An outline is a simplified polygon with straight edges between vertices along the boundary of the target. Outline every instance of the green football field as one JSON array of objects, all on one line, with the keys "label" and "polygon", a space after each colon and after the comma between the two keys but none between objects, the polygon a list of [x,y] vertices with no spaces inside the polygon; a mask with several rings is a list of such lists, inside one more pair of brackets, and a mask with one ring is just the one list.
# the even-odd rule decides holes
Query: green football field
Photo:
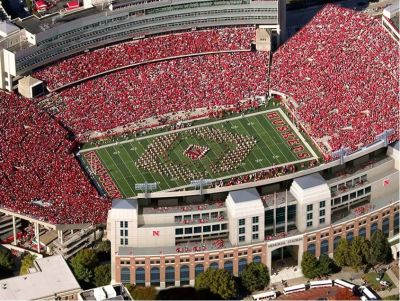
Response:
[{"label": "green football field", "polygon": [[[131,197],[142,191],[135,191],[135,184],[145,182],[158,184],[157,191],[189,185],[192,179],[206,178],[219,180],[282,164],[304,162],[317,158],[317,155],[296,129],[280,108],[217,121],[181,130],[146,136],[82,151],[83,158],[88,151],[94,151],[100,159],[108,174],[124,197]],[[189,151],[193,156],[188,156]]]}]

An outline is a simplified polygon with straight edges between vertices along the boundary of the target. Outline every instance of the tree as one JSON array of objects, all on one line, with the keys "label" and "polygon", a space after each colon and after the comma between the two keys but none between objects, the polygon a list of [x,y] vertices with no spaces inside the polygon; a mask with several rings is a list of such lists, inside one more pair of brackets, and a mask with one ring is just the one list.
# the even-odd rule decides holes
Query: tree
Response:
[{"label": "tree", "polygon": [[30,253],[26,253],[23,257],[21,261],[20,274],[20,275],[24,275],[29,273],[29,268],[33,267],[34,262],[36,258],[36,256]]},{"label": "tree", "polygon": [[341,267],[347,266],[349,262],[349,245],[347,240],[345,239],[340,239],[338,244],[334,252],[334,259],[337,265]]},{"label": "tree", "polygon": [[157,295],[157,292],[155,288],[153,287],[142,287],[136,286],[129,284],[127,284],[126,287],[130,293],[134,301],[135,300],[155,300]]},{"label": "tree", "polygon": [[317,277],[319,274],[319,266],[317,258],[311,253],[307,251],[303,254],[301,265],[303,275],[307,278],[311,279]]},{"label": "tree", "polygon": [[218,295],[224,299],[232,299],[237,295],[237,291],[236,284],[232,275],[228,271],[221,269],[214,270],[209,268],[208,270],[198,275],[195,282],[195,288],[198,290],[207,290],[214,294]]},{"label": "tree", "polygon": [[318,261],[318,269],[319,275],[324,276],[328,275],[332,273],[333,267],[334,264],[332,259],[326,254],[321,254]]},{"label": "tree", "polygon": [[94,275],[94,269],[98,261],[95,251],[91,249],[82,249],[72,258],[71,262],[71,266],[75,276],[77,279],[82,281],[87,284],[92,282]]},{"label": "tree", "polygon": [[109,240],[105,240],[100,242],[95,250],[97,254],[98,260],[101,262],[106,261],[110,261],[111,259],[111,244]]},{"label": "tree", "polygon": [[386,263],[390,261],[391,261],[392,257],[390,245],[387,239],[383,233],[383,232],[379,230],[375,232],[374,233],[371,238],[371,264],[374,265],[378,263]]},{"label": "tree", "polygon": [[253,262],[247,265],[246,265],[240,276],[241,277],[243,286],[250,292],[254,292],[256,290],[260,290],[265,288],[269,284],[270,278],[269,274],[268,269],[264,264],[260,263],[255,263]]},{"label": "tree", "polygon": [[349,250],[349,262],[351,267],[357,271],[361,268],[364,263],[363,248],[365,245],[365,239],[362,237],[355,237],[351,243]]},{"label": "tree", "polygon": [[5,278],[13,275],[13,269],[15,266],[14,257],[13,259],[11,252],[7,249],[0,249],[0,280],[1,278]]},{"label": "tree", "polygon": [[94,273],[95,283],[97,287],[106,285],[110,284],[111,278],[111,265],[109,264],[98,265],[94,270]]},{"label": "tree", "polygon": [[372,252],[371,243],[369,240],[365,239],[363,243],[362,249],[363,261],[368,264],[370,265],[374,265],[376,263],[372,263],[375,261],[374,260]]}]

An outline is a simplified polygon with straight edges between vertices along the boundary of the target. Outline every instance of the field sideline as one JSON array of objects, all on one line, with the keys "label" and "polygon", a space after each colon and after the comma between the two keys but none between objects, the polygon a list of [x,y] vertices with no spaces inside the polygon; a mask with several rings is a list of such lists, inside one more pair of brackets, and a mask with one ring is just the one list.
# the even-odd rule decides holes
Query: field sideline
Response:
[{"label": "field sideline", "polygon": [[[180,130],[157,134],[138,138],[89,150],[82,150],[81,153],[96,176],[96,171],[90,163],[86,155],[94,151],[114,183],[124,197],[131,197],[140,192],[134,189],[135,183],[152,182],[158,182],[158,190],[164,190],[189,185],[191,179],[205,178],[222,179],[278,165],[309,161],[317,158],[318,156],[294,126],[281,109],[273,109],[208,123]],[[152,152],[159,141],[164,141],[171,141],[162,153],[153,156],[157,171],[148,167],[139,166],[138,162],[143,161],[147,162],[144,155]],[[235,157],[243,149],[246,142],[240,144],[242,140],[248,142],[250,150],[244,154],[244,159],[237,162],[229,157],[223,159],[230,154]],[[188,157],[187,152],[191,144],[200,149],[206,153],[199,158]],[[215,132],[224,137],[234,137],[230,141],[210,138],[210,134],[203,133]],[[233,166],[228,170],[221,170],[224,165],[220,162],[227,162]],[[171,174],[174,169],[177,175],[187,173],[186,179]],[[161,142],[160,146],[166,144]],[[253,141],[254,145],[248,141]]]}]

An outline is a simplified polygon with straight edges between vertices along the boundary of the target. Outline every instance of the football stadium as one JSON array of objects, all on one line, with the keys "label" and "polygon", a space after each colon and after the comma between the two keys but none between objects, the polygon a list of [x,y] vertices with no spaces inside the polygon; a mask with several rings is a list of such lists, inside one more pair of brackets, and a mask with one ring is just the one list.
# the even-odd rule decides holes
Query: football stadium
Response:
[{"label": "football stadium", "polygon": [[399,57],[398,29],[390,21],[390,10],[382,18],[328,3],[308,23],[288,40],[285,35],[285,2],[280,0],[261,1],[251,0],[211,1],[207,0],[161,1],[133,0],[97,1],[85,0],[70,8],[62,2],[48,8],[48,14],[0,21],[0,237],[3,244],[20,247],[39,253],[62,254],[66,259],[103,237],[111,240],[112,282],[161,287],[193,285],[197,275],[208,269],[225,269],[237,277],[249,262],[262,262],[269,268],[272,280],[301,276],[301,259],[304,252],[332,255],[341,237],[351,241],[358,236],[369,238],[379,229],[389,238],[399,235],[399,133],[398,129]]}]

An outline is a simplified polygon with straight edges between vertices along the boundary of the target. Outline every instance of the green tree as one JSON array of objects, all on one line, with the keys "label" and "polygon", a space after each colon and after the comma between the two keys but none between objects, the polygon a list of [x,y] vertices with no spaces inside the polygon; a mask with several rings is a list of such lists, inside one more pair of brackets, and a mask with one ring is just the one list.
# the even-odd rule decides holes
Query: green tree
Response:
[{"label": "green tree", "polygon": [[386,263],[390,261],[391,261],[392,257],[390,245],[387,239],[384,235],[382,231],[379,230],[375,232],[374,233],[371,238],[371,247],[370,256],[371,264],[374,265],[378,263]]},{"label": "green tree", "polygon": [[20,274],[20,275],[24,275],[29,273],[29,268],[33,267],[34,262],[36,258],[36,256],[30,253],[26,253],[23,257],[21,261]]},{"label": "green tree", "polygon": [[311,253],[307,251],[303,253],[303,255],[301,263],[302,272],[305,277],[311,279],[317,277],[319,274],[319,264],[317,258]]},{"label": "green tree", "polygon": [[221,269],[214,270],[209,268],[208,270],[198,275],[195,282],[195,288],[198,290],[207,290],[214,294],[219,295],[223,299],[233,299],[237,295],[237,291],[236,284],[232,275],[228,271]]},{"label": "green tree", "polygon": [[111,261],[111,244],[109,240],[105,240],[100,242],[95,250],[97,254],[98,259],[100,262],[105,261]]},{"label": "green tree", "polygon": [[363,243],[362,249],[363,261],[367,264],[368,264],[372,265],[373,260],[372,256],[373,258],[372,252],[371,243],[369,240],[365,239]]},{"label": "green tree", "polygon": [[71,262],[71,266],[75,276],[79,280],[84,282],[87,284],[92,282],[94,275],[94,269],[98,261],[95,251],[91,249],[82,249],[72,258]]},{"label": "green tree", "polygon": [[351,243],[349,250],[349,262],[351,267],[357,271],[362,267],[365,261],[364,262],[363,248],[365,245],[365,239],[362,237],[355,237]]},{"label": "green tree", "polygon": [[95,267],[94,272],[95,283],[97,287],[106,285],[110,284],[111,278],[111,265],[109,264],[105,264],[101,265]]},{"label": "green tree", "polygon": [[337,265],[341,267],[347,266],[349,263],[349,244],[347,240],[342,238],[343,239],[340,239],[338,244],[335,250],[334,251],[334,260]]},{"label": "green tree", "polygon": [[15,265],[14,259],[11,253],[8,249],[0,249],[0,278],[5,278],[13,275],[13,267],[14,269]]},{"label": "green tree", "polygon": [[129,291],[131,295],[134,300],[155,300],[157,295],[157,292],[155,288],[153,287],[144,287],[134,286],[129,284],[126,286]]},{"label": "green tree", "polygon": [[253,262],[247,265],[246,265],[240,276],[241,277],[243,286],[250,292],[254,292],[256,290],[260,290],[265,288],[269,284],[270,278],[269,274],[268,269],[263,263],[255,263]]},{"label": "green tree", "polygon": [[326,254],[321,254],[318,261],[318,269],[319,275],[324,276],[328,275],[332,273],[333,267],[334,264],[332,259]]}]

